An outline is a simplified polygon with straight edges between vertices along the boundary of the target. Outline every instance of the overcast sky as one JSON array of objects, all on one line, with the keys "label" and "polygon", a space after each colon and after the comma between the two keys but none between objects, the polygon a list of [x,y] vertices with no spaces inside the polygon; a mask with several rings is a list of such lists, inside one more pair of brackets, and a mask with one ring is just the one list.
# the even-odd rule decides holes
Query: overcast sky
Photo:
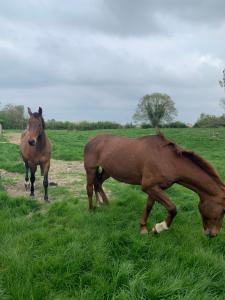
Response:
[{"label": "overcast sky", "polygon": [[8,103],[28,105],[34,110],[42,105],[46,119],[69,120],[77,121],[84,120],[110,120],[124,123],[131,121],[138,100],[147,93],[160,92],[169,94],[176,104],[179,120],[193,123],[202,112],[212,114],[221,114],[222,110],[219,106],[219,99],[225,96],[225,92],[218,83],[222,76],[222,71],[225,66],[225,0],[188,0],[153,1],[149,0],[136,1],[132,0],[80,0],[74,1],[46,0],[0,1],[0,101],[3,106]]}]

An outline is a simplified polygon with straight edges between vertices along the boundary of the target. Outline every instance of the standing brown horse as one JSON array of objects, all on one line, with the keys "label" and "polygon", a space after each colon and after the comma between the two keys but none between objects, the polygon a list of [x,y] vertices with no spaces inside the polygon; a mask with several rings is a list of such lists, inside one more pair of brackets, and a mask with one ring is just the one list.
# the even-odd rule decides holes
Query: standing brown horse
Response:
[{"label": "standing brown horse", "polygon": [[32,113],[30,108],[28,108],[28,112],[30,117],[28,123],[28,128],[21,136],[21,145],[20,143],[21,154],[25,164],[26,174],[25,178],[26,184],[29,180],[29,169],[31,174],[30,178],[31,186],[30,192],[30,196],[34,196],[34,189],[35,175],[38,165],[40,165],[41,171],[42,176],[44,176],[43,184],[45,193],[44,196],[44,200],[48,201],[48,174],[50,166],[51,149],[51,145],[47,136],[45,132],[45,123],[42,114],[42,109],[40,106],[38,112]]},{"label": "standing brown horse", "polygon": [[[87,191],[89,202],[89,210],[93,209],[93,205],[92,198],[94,189],[98,200],[100,194],[104,202],[109,202],[102,188],[103,182],[110,177],[122,182],[137,185],[141,185],[143,191],[149,196],[140,222],[141,229],[141,233],[148,233],[147,220],[150,212],[156,200],[168,210],[168,217],[161,223],[156,224],[153,228],[153,232],[158,233],[169,228],[173,220],[177,213],[176,207],[164,192],[163,190],[168,188],[175,183],[182,185],[192,190],[198,194],[200,199],[199,206],[199,210],[202,218],[204,233],[209,236],[215,236],[219,233],[224,215],[225,209],[225,185],[213,167],[206,161],[198,155],[193,152],[183,149],[160,134],[133,139],[111,135],[100,135],[92,139],[86,144],[84,152],[84,164],[87,176]],[[98,171],[101,166],[102,172]]]}]

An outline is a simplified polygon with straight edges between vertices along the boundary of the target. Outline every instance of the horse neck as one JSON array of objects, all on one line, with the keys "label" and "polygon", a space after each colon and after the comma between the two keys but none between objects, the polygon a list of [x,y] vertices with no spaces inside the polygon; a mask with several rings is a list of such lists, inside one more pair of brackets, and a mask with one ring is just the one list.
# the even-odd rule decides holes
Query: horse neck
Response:
[{"label": "horse neck", "polygon": [[201,196],[203,195],[212,196],[218,195],[222,193],[223,191],[222,185],[212,176],[209,174],[199,166],[197,165],[193,162],[187,159],[182,159],[182,162],[180,168],[180,178],[179,183],[184,186],[192,190]]}]

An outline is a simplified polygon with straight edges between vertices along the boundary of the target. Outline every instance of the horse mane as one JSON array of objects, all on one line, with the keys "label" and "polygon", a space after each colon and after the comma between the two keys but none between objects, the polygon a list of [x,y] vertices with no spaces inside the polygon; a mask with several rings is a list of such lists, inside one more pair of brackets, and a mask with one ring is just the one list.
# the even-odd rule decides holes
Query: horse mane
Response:
[{"label": "horse mane", "polygon": [[45,122],[42,116],[43,115],[41,115],[37,112],[36,112],[32,114],[36,119],[41,119],[43,129],[45,129]]},{"label": "horse mane", "polygon": [[157,133],[157,134],[165,143],[161,146],[171,146],[175,152],[177,156],[182,157],[186,157],[189,159],[204,171],[211,177],[221,186],[224,188],[225,188],[225,184],[221,179],[219,175],[212,165],[207,161],[199,155],[192,151],[184,149],[176,144],[176,143],[168,139],[160,132]]}]

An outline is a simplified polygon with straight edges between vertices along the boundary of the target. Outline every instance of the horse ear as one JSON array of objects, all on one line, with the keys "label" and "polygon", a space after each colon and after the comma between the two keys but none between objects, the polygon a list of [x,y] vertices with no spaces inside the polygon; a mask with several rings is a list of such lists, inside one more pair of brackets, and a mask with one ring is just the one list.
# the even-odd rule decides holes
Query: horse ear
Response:
[{"label": "horse ear", "polygon": [[42,115],[42,108],[40,106],[38,112],[41,117]]},{"label": "horse ear", "polygon": [[32,114],[32,112],[29,106],[28,109],[28,113],[31,117]]}]

